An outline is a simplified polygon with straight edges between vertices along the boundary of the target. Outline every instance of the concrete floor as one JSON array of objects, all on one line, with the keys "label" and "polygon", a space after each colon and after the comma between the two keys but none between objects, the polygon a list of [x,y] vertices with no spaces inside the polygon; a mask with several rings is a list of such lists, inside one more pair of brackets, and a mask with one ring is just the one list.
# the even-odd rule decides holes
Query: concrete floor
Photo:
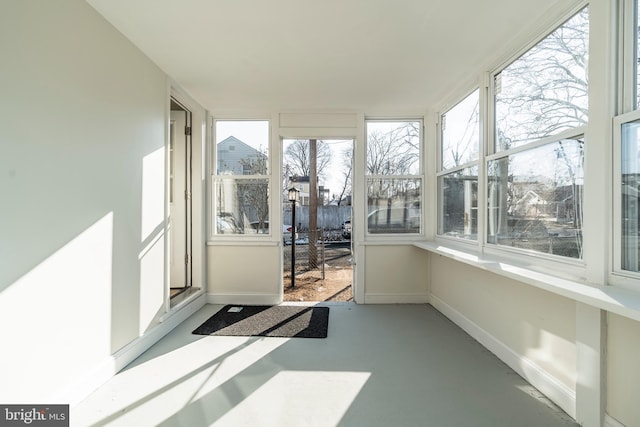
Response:
[{"label": "concrete floor", "polygon": [[211,426],[358,426],[452,426],[459,427],[540,426],[548,427],[577,425],[571,418],[550,402],[513,371],[429,305],[357,305],[349,303],[324,303],[331,307],[328,339],[304,339],[193,336],[190,332],[223,306],[205,306],[71,411],[71,426],[177,426],[188,427]]}]

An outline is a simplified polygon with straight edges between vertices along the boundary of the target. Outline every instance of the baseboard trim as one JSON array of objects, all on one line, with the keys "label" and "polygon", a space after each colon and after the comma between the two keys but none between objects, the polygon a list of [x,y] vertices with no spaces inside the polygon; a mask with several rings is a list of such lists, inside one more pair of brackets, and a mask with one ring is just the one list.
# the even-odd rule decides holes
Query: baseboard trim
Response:
[{"label": "baseboard trim", "polygon": [[202,294],[197,298],[193,299],[189,304],[180,307],[180,309],[168,314],[163,320],[143,335],[134,340],[105,360],[91,372],[85,374],[84,378],[58,391],[49,401],[67,403],[72,407],[78,404],[90,394],[156,343],[177,326],[201,308],[206,304],[206,297]]},{"label": "baseboard trim", "polygon": [[227,293],[207,293],[207,303],[212,304],[231,304],[262,305],[276,305],[281,303],[283,298],[278,294],[243,293],[235,293],[231,294]]},{"label": "baseboard trim", "polygon": [[423,293],[417,294],[399,294],[377,293],[365,293],[364,300],[364,304],[425,304],[429,302],[428,295]]},{"label": "baseboard trim", "polygon": [[608,414],[605,414],[604,421],[604,426],[607,427],[626,427],[626,425],[620,422]]},{"label": "baseboard trim", "polygon": [[471,320],[439,298],[432,294],[429,301],[433,306],[465,331],[505,363],[512,369],[540,391],[572,417],[576,418],[576,396],[575,391],[568,387],[556,378],[529,359],[517,353]]}]

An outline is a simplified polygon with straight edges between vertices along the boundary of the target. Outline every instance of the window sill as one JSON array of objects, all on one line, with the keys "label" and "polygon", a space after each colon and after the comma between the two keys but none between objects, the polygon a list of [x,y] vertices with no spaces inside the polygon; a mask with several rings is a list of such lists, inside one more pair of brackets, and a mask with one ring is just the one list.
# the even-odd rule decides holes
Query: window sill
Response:
[{"label": "window sill", "polygon": [[280,241],[268,240],[265,239],[261,240],[245,238],[239,238],[235,239],[231,238],[225,239],[216,239],[208,240],[206,243],[207,246],[277,246],[281,244]]},{"label": "window sill", "polygon": [[448,247],[435,242],[422,241],[413,243],[413,246],[484,270],[502,276],[507,277],[567,298],[638,321],[640,321],[640,293],[611,286],[598,286],[575,280],[569,280],[546,274],[505,262],[499,261],[461,250]]}]

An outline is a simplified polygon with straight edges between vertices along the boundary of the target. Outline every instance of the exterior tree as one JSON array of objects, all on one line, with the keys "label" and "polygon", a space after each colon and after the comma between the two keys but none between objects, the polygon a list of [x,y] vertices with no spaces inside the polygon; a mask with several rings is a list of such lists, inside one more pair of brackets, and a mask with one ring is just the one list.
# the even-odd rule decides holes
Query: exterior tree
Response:
[{"label": "exterior tree", "polygon": [[351,183],[352,183],[351,175],[352,173],[352,153],[351,149],[345,149],[342,153],[341,160],[342,158],[342,171],[343,183],[342,188],[339,194],[336,198],[339,207],[345,197],[351,195],[352,187]]},{"label": "exterior tree", "polygon": [[[495,123],[496,151],[507,150],[587,124],[588,118],[588,8],[585,8],[508,66],[495,79]],[[527,150],[522,154],[514,154],[490,163],[489,206],[489,239],[508,235],[510,226],[507,222],[507,214],[511,223],[541,221],[550,227],[562,227],[568,235],[572,228],[575,235],[573,246],[567,245],[568,239],[562,239],[564,247],[560,249],[551,235],[546,252],[567,256],[580,257],[582,252],[582,174],[583,142],[571,139],[556,142],[555,148],[548,145]],[[523,165],[527,160],[527,153],[543,153],[548,162],[554,162],[555,176],[544,175],[536,169],[529,170]],[[527,195],[527,187],[534,182],[538,184],[533,190],[547,207],[544,212],[537,210],[524,210],[518,206]],[[515,158],[521,158],[519,166],[511,166]],[[543,151],[543,147],[550,147],[551,153]]]},{"label": "exterior tree", "polygon": [[367,172],[372,175],[403,175],[415,173],[419,162],[419,150],[417,145],[420,139],[415,136],[419,135],[419,130],[415,128],[415,125],[409,124],[404,126],[392,129],[386,132],[378,131],[369,133],[367,144]]},{"label": "exterior tree", "polygon": [[405,199],[405,205],[410,203],[408,199],[413,199],[416,191],[415,180],[393,177],[414,175],[419,172],[419,146],[420,141],[419,134],[419,122],[407,122],[397,126],[390,126],[386,130],[384,126],[368,131],[367,148],[367,173],[376,177],[368,180],[368,203],[370,207],[381,208],[380,201],[386,199],[385,207],[390,208],[394,200]]},{"label": "exterior tree", "polygon": [[[310,156],[310,145],[308,140],[296,140],[288,146],[284,153],[285,167],[289,169],[290,176],[310,176],[311,171]],[[325,141],[317,140],[317,152],[316,156],[317,160],[316,170],[319,177],[324,177],[326,170],[331,161],[331,149]]]},{"label": "exterior tree", "polygon": [[454,138],[449,137],[448,126],[459,126],[463,120],[454,120],[454,123],[448,123],[449,114],[445,114],[441,122],[443,143],[442,164],[442,168],[451,168],[459,166],[478,157],[479,143],[479,99],[476,92],[475,101],[467,116],[464,119],[464,130],[456,135]]},{"label": "exterior tree", "polygon": [[496,133],[499,149],[506,149],[549,136],[567,129],[585,125],[588,120],[588,78],[587,73],[588,51],[588,9],[584,9],[503,70],[496,78]]},{"label": "exterior tree", "polygon": [[[257,218],[257,230],[265,230],[267,227],[267,223],[269,215],[268,188],[268,180],[263,178],[257,178],[255,179],[243,179],[237,181],[237,189],[238,211],[240,214],[240,218]],[[267,162],[268,158],[266,153],[262,153],[254,158],[244,159],[240,161],[248,175],[267,175]],[[245,230],[247,225],[245,224]]]}]

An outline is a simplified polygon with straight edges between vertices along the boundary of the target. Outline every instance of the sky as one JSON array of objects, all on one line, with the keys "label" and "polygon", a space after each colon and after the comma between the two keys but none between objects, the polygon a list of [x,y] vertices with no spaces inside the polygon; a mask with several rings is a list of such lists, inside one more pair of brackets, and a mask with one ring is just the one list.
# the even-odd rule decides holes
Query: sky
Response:
[{"label": "sky", "polygon": [[[324,178],[320,178],[318,184],[322,185],[330,190],[330,197],[331,199],[335,193],[338,197],[342,190],[344,183],[344,178],[343,153],[345,149],[353,149],[353,140],[341,140],[321,139],[328,144],[331,150],[331,161],[324,174]],[[294,140],[283,140],[283,152]]]},{"label": "sky", "polygon": [[[216,121],[215,134],[216,143],[224,140],[231,135],[252,147],[262,151],[268,146],[269,136],[269,121],[254,121],[232,120],[230,121]],[[319,185],[323,185],[330,190],[331,195],[338,194],[342,191],[343,179],[342,152],[347,148],[352,148],[353,140],[338,140],[322,139],[327,142],[332,151],[331,163],[328,168],[325,174],[325,179],[319,181]],[[285,147],[282,152],[292,140],[284,140]]]}]

